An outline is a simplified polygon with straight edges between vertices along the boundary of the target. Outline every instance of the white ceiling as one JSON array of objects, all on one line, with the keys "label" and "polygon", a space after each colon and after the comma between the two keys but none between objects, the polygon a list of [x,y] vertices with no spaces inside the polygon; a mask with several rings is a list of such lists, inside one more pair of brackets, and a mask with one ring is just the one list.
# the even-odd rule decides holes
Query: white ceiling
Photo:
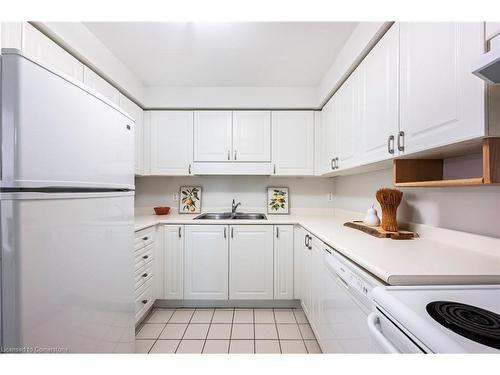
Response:
[{"label": "white ceiling", "polygon": [[127,66],[148,86],[305,86],[318,85],[356,25],[354,22],[288,22],[192,23],[120,22],[87,22],[86,26],[111,52]]}]

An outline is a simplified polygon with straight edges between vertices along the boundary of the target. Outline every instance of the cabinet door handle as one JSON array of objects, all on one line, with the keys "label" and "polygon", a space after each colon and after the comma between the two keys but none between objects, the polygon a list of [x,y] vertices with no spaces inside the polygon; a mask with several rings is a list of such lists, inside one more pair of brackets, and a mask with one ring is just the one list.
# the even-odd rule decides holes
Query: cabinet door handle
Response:
[{"label": "cabinet door handle", "polygon": [[404,151],[405,148],[404,143],[404,138],[405,134],[404,131],[400,131],[398,134],[398,141],[397,139],[398,149],[400,151]]},{"label": "cabinet door handle", "polygon": [[335,159],[335,169],[338,169],[339,167],[338,163],[339,159],[337,156]]},{"label": "cabinet door handle", "polygon": [[331,161],[330,165],[331,163],[331,169],[334,170],[335,169],[334,164],[334,160],[336,159],[332,158]]},{"label": "cabinet door handle", "polygon": [[224,238],[227,238],[226,227],[224,227]]},{"label": "cabinet door handle", "polygon": [[279,227],[276,227],[276,238],[279,238]]},{"label": "cabinet door handle", "polygon": [[237,160],[237,150],[235,150],[234,153],[234,160]]},{"label": "cabinet door handle", "polygon": [[145,255],[141,258],[146,259],[150,258],[149,257],[148,255]]},{"label": "cabinet door handle", "polygon": [[142,240],[147,241],[149,237],[147,236],[146,236],[142,238]]},{"label": "cabinet door handle", "polygon": [[231,227],[231,238],[234,238],[234,229],[235,228]]},{"label": "cabinet door handle", "polygon": [[230,160],[230,150],[228,150],[227,155],[227,160]]},{"label": "cabinet door handle", "polygon": [[144,278],[148,276],[148,273],[144,273],[143,275],[142,273],[142,277],[144,277]]},{"label": "cabinet door handle", "polygon": [[273,164],[273,173],[275,176],[276,172],[276,166],[277,165]]},{"label": "cabinet door handle", "polygon": [[191,164],[189,164],[188,169],[188,174],[191,175]]},{"label": "cabinet door handle", "polygon": [[304,243],[307,248],[308,248],[308,235],[304,235],[306,236],[303,238],[305,238]]},{"label": "cabinet door handle", "polygon": [[146,299],[141,301],[143,304],[147,304],[148,300]]},{"label": "cabinet door handle", "polygon": [[390,154],[394,154],[394,135],[390,135],[388,138],[387,145],[388,149],[388,153]]},{"label": "cabinet door handle", "polygon": [[179,225],[178,230],[178,237],[181,238],[182,236],[181,232],[181,228]]}]

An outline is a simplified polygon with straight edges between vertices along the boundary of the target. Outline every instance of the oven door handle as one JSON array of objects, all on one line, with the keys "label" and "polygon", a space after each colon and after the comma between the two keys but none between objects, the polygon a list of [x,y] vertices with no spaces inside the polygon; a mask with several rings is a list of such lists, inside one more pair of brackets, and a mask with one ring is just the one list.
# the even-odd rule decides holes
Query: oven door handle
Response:
[{"label": "oven door handle", "polygon": [[382,333],[378,327],[380,326],[380,321],[378,316],[375,312],[371,312],[367,317],[367,321],[368,327],[373,339],[381,346],[386,353],[400,353],[386,337]]}]

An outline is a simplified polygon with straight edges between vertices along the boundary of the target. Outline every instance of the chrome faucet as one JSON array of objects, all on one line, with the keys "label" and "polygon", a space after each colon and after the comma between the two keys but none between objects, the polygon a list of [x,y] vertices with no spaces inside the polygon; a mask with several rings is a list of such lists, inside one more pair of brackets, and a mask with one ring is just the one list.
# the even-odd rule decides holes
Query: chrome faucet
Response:
[{"label": "chrome faucet", "polygon": [[235,199],[233,199],[232,202],[232,213],[235,214],[237,209],[240,204],[241,206],[241,202],[235,203]]}]

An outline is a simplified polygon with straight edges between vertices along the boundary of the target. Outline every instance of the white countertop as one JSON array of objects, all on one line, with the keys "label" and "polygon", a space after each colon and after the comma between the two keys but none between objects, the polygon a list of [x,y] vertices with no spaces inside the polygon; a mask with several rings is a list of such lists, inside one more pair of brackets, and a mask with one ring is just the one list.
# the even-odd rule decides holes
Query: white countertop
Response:
[{"label": "white countertop", "polygon": [[[357,230],[342,226],[346,219],[331,215],[267,215],[269,220],[192,220],[198,215],[178,214],[170,214],[166,216],[146,215],[137,215],[135,221],[135,229],[139,230],[157,224],[269,224],[298,224],[327,244],[384,282],[390,285],[407,285],[500,284],[500,239],[493,238],[440,229],[439,241],[431,235],[426,235],[412,240],[396,240],[376,238]],[[487,245],[489,251],[479,251],[471,247],[471,243],[477,246]]]}]

